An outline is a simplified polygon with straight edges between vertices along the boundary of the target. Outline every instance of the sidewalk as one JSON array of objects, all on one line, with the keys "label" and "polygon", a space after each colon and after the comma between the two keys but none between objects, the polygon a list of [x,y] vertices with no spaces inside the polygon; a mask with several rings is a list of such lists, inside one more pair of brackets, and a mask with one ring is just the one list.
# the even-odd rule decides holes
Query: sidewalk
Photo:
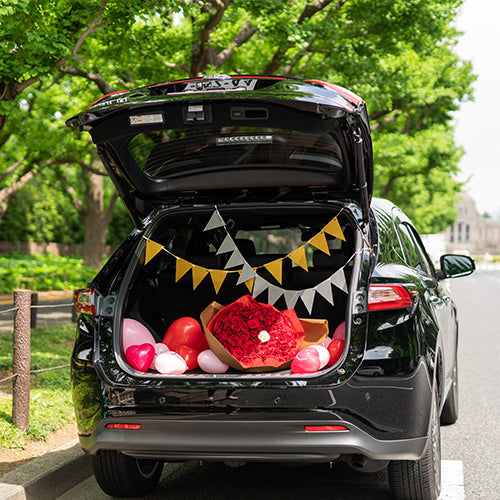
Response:
[{"label": "sidewalk", "polygon": [[0,476],[0,500],[53,500],[72,488],[92,475],[91,457],[82,452],[76,438],[70,442],[53,451],[32,460],[12,471]]}]

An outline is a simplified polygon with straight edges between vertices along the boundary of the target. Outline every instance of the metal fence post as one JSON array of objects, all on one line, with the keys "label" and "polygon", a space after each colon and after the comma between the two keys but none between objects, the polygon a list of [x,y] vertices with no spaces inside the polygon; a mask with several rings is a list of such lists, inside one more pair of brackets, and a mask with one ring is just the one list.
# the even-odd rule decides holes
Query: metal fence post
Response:
[{"label": "metal fence post", "polygon": [[12,417],[14,425],[25,431],[29,430],[30,374],[30,333],[31,305],[31,290],[14,290],[13,294],[14,300],[14,309],[13,354],[13,374],[15,375],[13,383]]}]

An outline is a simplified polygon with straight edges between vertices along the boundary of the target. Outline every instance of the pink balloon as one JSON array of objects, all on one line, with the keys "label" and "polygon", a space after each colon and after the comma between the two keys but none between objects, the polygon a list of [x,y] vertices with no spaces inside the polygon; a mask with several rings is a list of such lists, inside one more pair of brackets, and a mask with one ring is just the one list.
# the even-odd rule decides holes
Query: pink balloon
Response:
[{"label": "pink balloon", "polygon": [[159,354],[155,362],[156,370],[162,374],[171,375],[179,375],[184,373],[187,369],[187,365],[183,358],[178,354],[172,351]]},{"label": "pink balloon", "polygon": [[140,371],[147,372],[154,358],[154,348],[150,343],[145,343],[141,345],[133,345],[128,347],[125,353],[126,358],[129,364],[134,368]]},{"label": "pink balloon", "polygon": [[291,365],[291,369],[293,373],[313,373],[319,370],[321,365],[320,358],[318,352],[315,348],[311,347],[307,347],[298,353],[293,360]]},{"label": "pink balloon", "polygon": [[337,327],[334,333],[333,338],[334,339],[340,339],[345,341],[345,321],[340,324]]},{"label": "pink balloon", "polygon": [[228,365],[222,362],[216,355],[212,350],[208,349],[201,352],[198,356],[198,364],[202,370],[208,373],[212,373],[216,374],[220,373],[224,373],[229,369]]},{"label": "pink balloon", "polygon": [[156,358],[161,354],[169,351],[168,347],[165,344],[161,343],[156,343],[154,347],[155,349],[155,355],[153,360],[151,364],[151,369],[157,370],[156,369],[156,364],[155,366]]},{"label": "pink balloon", "polygon": [[312,345],[311,348],[316,350],[318,353],[320,361],[320,369],[324,367],[328,362],[330,359],[330,354],[327,348],[322,345]]},{"label": "pink balloon", "polygon": [[318,345],[324,346],[322,347],[328,348],[329,344],[331,343],[333,339],[331,337],[327,337]]},{"label": "pink balloon", "polygon": [[125,318],[122,323],[122,328],[121,335],[123,350],[126,351],[131,345],[140,345],[146,343],[150,344],[154,346],[157,342],[147,328],[139,322],[130,318]]}]

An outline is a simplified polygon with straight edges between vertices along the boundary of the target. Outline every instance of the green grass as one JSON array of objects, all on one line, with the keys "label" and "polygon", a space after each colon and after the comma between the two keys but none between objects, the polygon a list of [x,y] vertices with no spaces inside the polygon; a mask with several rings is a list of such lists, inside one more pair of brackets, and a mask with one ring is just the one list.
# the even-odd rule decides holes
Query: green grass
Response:
[{"label": "green grass", "polygon": [[0,256],[0,292],[9,294],[15,289],[23,288],[37,291],[50,290],[62,290],[83,288],[86,284],[96,273],[97,269],[84,266],[82,257],[56,256],[52,254],[28,255],[16,252]]},{"label": "green grass", "polygon": [[[0,450],[6,448],[23,448],[28,440],[45,440],[51,432],[74,420],[73,408],[71,400],[69,366],[66,367],[32,374],[31,380],[32,386],[30,394],[30,426],[28,432],[23,432],[12,424],[12,412],[11,381],[3,383],[0,388],[3,392],[0,398]],[[74,323],[50,328],[39,328],[31,330],[31,370],[37,370],[69,364],[75,328]],[[0,380],[10,375],[12,370],[12,334],[0,335]]]}]

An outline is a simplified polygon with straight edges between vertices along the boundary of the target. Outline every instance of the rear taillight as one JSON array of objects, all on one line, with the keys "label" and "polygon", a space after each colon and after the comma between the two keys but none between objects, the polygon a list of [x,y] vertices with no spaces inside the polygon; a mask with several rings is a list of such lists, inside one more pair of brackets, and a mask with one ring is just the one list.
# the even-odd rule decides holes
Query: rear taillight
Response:
[{"label": "rear taillight", "polygon": [[92,287],[87,289],[81,289],[76,291],[74,295],[74,308],[77,313],[88,314],[95,315],[95,310],[94,293],[95,291]]},{"label": "rear taillight", "polygon": [[339,425],[305,425],[305,430],[309,432],[339,432],[348,431],[348,430],[345,426]]},{"label": "rear taillight", "polygon": [[412,306],[413,303],[412,296],[404,286],[398,285],[370,285],[369,289],[368,304],[368,311],[374,311],[392,309],[406,308]]},{"label": "rear taillight", "polygon": [[131,430],[139,430],[142,428],[142,424],[134,424],[114,423],[110,423],[105,425],[105,427],[109,429]]}]

